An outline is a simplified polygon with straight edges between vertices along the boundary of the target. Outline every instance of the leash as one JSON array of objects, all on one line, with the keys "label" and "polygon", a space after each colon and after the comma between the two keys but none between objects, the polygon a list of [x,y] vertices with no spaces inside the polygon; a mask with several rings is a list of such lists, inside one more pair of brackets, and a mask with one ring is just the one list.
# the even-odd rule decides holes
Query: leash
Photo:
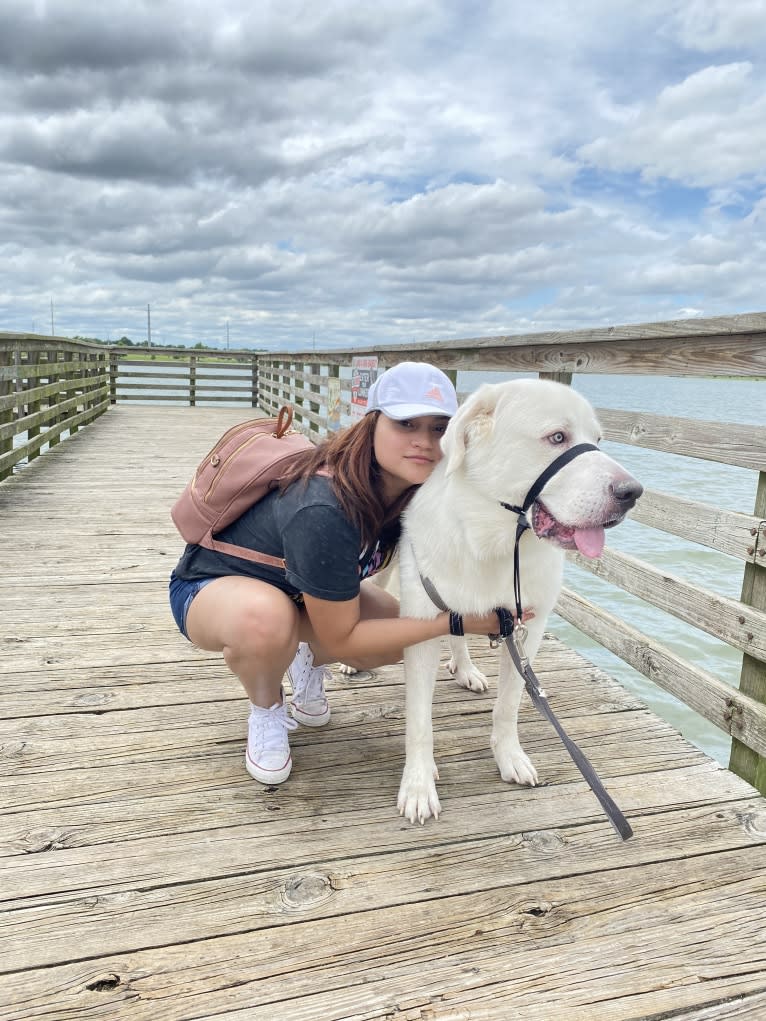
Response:
[{"label": "leash", "polygon": [[[513,616],[505,609],[502,615],[507,615],[510,620],[511,634],[502,633],[496,638],[504,640],[515,667],[524,680],[527,693],[537,709],[552,725],[578,769],[598,801],[618,836],[624,841],[633,836],[633,831],[626,818],[604,787],[592,765],[580,748],[568,735],[557,717],[551,708],[525,653],[524,647],[527,629],[524,624],[514,626]],[[498,610],[504,632],[507,626]]]},{"label": "leash", "polygon": [[[528,631],[524,623],[521,602],[519,545],[523,533],[531,527],[526,513],[548,482],[562,467],[581,454],[599,449],[594,444],[583,443],[570,448],[554,460],[533,483],[521,506],[500,502],[504,508],[518,515],[514,552],[514,596],[516,607],[516,622],[512,613],[507,608],[496,608],[501,632],[489,636],[491,647],[495,648],[504,640],[514,666],[524,681],[526,691],[535,707],[553,727],[579,771],[595,796],[618,836],[624,841],[634,834],[626,818],[604,787],[592,765],[579,747],[568,735],[552,709],[526,655],[525,644]],[[449,610],[430,579],[420,574],[420,579],[427,594],[437,608],[450,613],[450,634],[463,635],[462,620],[459,615]]]}]

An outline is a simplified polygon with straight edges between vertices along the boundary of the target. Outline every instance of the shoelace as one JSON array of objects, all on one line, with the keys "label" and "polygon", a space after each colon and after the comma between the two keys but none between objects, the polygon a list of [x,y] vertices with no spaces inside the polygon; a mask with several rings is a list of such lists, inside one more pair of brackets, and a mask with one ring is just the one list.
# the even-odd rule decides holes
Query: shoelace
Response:
[{"label": "shoelace", "polygon": [[255,738],[258,744],[262,746],[263,752],[279,751],[284,740],[286,731],[295,730],[299,724],[287,713],[287,705],[284,703],[276,705],[267,710],[259,709],[251,714],[250,721],[256,730]]},{"label": "shoelace", "polygon": [[320,701],[325,698],[324,687],[324,682],[330,678],[331,672],[324,666],[311,668],[308,674],[305,685],[303,689],[300,693],[300,700],[305,703],[310,703],[316,701]]}]

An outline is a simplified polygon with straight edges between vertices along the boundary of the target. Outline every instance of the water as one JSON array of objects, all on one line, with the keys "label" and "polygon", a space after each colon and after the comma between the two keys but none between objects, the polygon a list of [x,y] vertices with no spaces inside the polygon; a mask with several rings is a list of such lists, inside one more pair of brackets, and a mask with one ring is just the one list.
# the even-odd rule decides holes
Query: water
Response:
[{"label": "water", "polygon": [[[622,376],[575,376],[572,385],[596,406],[723,422],[764,425],[764,383],[759,381],[693,379]],[[608,442],[601,446],[636,476],[645,487],[752,515],[755,503],[758,474],[747,469]],[[565,568],[565,584],[655,639],[685,659],[736,687],[741,669],[742,654],[701,631],[608,584],[570,563]],[[661,570],[723,596],[740,599],[744,565],[736,559],[629,520],[608,534],[608,546],[646,561]],[[729,763],[730,737],[557,616],[549,621],[549,630],[613,676],[696,745],[723,764]],[[458,390],[462,393],[475,389],[481,382],[513,378],[513,374],[466,372],[458,375]]]}]

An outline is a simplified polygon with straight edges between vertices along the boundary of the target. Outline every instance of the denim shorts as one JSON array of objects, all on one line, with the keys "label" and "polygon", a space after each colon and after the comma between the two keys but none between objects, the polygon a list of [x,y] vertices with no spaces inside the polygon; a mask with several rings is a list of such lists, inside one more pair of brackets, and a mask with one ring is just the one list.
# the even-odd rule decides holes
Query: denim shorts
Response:
[{"label": "denim shorts", "polygon": [[188,581],[178,578],[173,570],[170,578],[169,589],[170,606],[176,623],[183,636],[189,639],[186,629],[186,617],[192,601],[201,589],[216,579],[212,577],[193,581]]}]

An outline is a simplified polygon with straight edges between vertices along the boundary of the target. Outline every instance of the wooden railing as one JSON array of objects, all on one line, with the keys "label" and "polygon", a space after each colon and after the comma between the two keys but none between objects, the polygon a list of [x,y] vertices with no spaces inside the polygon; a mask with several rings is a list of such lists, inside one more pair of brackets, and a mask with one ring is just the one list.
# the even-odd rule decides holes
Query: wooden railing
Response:
[{"label": "wooden railing", "polygon": [[109,359],[110,398],[111,404],[133,401],[169,403],[180,403],[195,406],[213,403],[240,404],[257,407],[258,385],[258,354],[252,351],[201,350],[115,346],[108,349]]},{"label": "wooden railing", "polygon": [[[758,473],[756,505],[734,513],[700,501],[683,499],[658,491],[647,491],[631,515],[636,521],[716,550],[744,564],[741,600],[727,599],[678,579],[637,558],[608,549],[596,562],[575,554],[570,558],[579,567],[689,623],[743,653],[743,666],[738,690],[567,587],[561,594],[557,613],[732,737],[731,768],[766,794],[766,436],[766,427],[736,425],[598,408],[606,440],[744,467]],[[674,376],[766,378],[766,314],[561,333],[504,336],[416,345],[319,352],[315,354],[276,353],[259,357],[259,405],[270,412],[287,402],[296,405],[296,417],[312,433],[326,430],[329,406],[339,399],[343,417],[349,413],[350,361],[352,356],[376,355],[381,369],[405,359],[430,361],[455,378],[458,370],[537,372],[541,377],[570,382],[574,373]]]},{"label": "wooden railing", "polygon": [[[738,690],[567,587],[557,608],[562,617],[733,737],[730,767],[766,794],[766,428],[686,419],[680,417],[598,408],[607,441],[743,467],[758,474],[755,506],[728,511],[711,504],[648,489],[631,515],[637,522],[718,551],[743,564],[741,599],[726,599],[626,554],[608,548],[598,562],[573,555],[577,566],[709,634],[744,654]],[[405,359],[430,361],[455,378],[458,370],[525,371],[569,383],[575,373],[671,376],[766,378],[766,313],[563,333],[502,336],[428,344],[304,352],[263,353],[113,348],[108,351],[109,399],[112,403],[135,399],[194,404],[221,400],[276,411],[284,402],[294,405],[296,422],[315,437],[350,420],[352,357],[376,356],[381,370]],[[71,343],[70,347],[3,341],[0,333],[0,338],[0,439],[2,444],[21,426],[34,429],[44,424],[31,402],[47,400],[45,425],[58,429],[62,412],[70,414],[68,429],[100,413],[105,408],[105,349]],[[70,355],[76,351],[95,360],[87,369]],[[39,449],[40,434],[19,450]],[[12,462],[0,446],[0,469]]]},{"label": "wooden railing", "polygon": [[108,353],[101,345],[65,339],[26,334],[0,333],[0,480],[10,475],[15,464],[35,458],[45,446],[52,447],[66,435],[70,435],[108,409]]}]

